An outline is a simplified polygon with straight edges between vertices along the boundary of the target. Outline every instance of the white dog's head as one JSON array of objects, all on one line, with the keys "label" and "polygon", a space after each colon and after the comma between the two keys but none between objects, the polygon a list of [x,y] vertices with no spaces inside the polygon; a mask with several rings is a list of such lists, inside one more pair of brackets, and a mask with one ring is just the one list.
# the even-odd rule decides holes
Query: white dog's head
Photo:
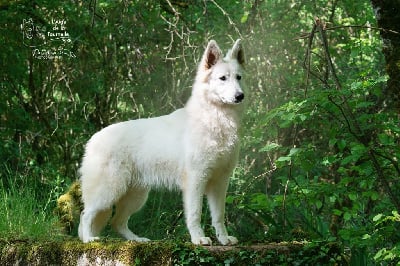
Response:
[{"label": "white dog's head", "polygon": [[234,105],[241,103],[245,97],[241,87],[242,70],[242,66],[244,63],[244,55],[240,40],[239,38],[234,44],[231,50],[230,49],[224,59],[220,49],[215,41],[211,40],[208,44],[200,63],[196,78],[196,83],[202,83],[201,92],[207,99],[209,101],[215,104]]}]

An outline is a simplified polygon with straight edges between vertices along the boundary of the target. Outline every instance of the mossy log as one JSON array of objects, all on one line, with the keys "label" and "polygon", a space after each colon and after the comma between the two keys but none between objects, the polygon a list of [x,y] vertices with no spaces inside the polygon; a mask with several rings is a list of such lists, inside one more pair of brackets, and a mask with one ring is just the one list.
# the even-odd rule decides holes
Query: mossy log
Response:
[{"label": "mossy log", "polygon": [[143,243],[115,240],[107,240],[85,244],[77,240],[49,240],[0,240],[0,248],[1,252],[0,265],[246,265],[297,264],[326,265],[344,262],[337,245],[333,243],[323,243],[291,242],[229,247],[217,246],[201,247],[186,243],[178,243],[166,241],[159,241]]}]

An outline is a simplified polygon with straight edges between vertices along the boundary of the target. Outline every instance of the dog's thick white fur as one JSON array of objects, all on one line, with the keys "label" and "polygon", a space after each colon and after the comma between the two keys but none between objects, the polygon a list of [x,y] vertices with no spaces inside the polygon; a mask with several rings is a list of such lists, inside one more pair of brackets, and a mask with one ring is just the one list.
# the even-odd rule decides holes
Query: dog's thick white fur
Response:
[{"label": "dog's thick white fur", "polygon": [[238,128],[243,106],[242,102],[244,95],[240,83],[244,58],[240,40],[236,41],[224,59],[216,42],[212,40],[208,44],[199,66],[190,98],[185,107],[167,115],[154,118],[134,120],[111,125],[94,134],[87,144],[80,171],[82,194],[84,209],[80,216],[79,237],[84,242],[97,240],[100,232],[110,218],[113,206],[115,206],[115,213],[111,222],[112,228],[129,241],[148,241],[148,239],[137,236],[129,230],[127,225],[129,217],[144,205],[151,187],[165,186],[169,188],[178,187],[182,189],[186,222],[193,244],[212,245],[211,239],[205,236],[200,224],[203,194],[207,196],[213,224],[217,238],[222,245],[234,245],[239,241],[233,236],[228,235],[224,222],[226,193],[230,176],[237,162],[239,147]]}]

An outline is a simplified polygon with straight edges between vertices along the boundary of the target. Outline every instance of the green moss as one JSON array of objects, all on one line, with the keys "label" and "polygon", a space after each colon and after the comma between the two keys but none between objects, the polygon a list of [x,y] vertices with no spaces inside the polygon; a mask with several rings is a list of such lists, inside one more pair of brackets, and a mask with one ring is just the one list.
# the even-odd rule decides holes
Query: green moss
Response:
[{"label": "green moss", "polygon": [[104,241],[85,244],[77,240],[64,241],[60,240],[47,241],[11,240],[13,241],[0,240],[1,255],[0,260],[0,265],[13,265],[17,263],[24,265],[76,265],[80,263],[98,263],[118,265],[216,265],[254,265],[277,264],[299,264],[330,265],[341,261],[344,262],[337,245],[332,243],[303,243],[299,242],[266,244],[249,246],[225,247],[216,246],[208,247],[195,246],[191,244],[162,241],[158,242],[140,243],[125,241],[104,239]]},{"label": "green moss", "polygon": [[62,228],[65,232],[69,234],[77,228],[80,213],[83,208],[83,204],[81,200],[81,190],[79,181],[75,181],[70,187],[67,192],[59,197],[57,201],[57,205],[54,211],[57,216],[58,216],[60,224]]}]

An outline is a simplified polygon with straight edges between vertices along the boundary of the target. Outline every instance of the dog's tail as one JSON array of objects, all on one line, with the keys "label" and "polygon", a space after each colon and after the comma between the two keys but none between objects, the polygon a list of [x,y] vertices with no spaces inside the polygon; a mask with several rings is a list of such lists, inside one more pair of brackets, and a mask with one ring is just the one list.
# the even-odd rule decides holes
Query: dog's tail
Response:
[{"label": "dog's tail", "polygon": [[68,191],[64,194],[59,197],[57,201],[57,205],[55,209],[55,214],[58,216],[61,226],[65,233],[70,234],[75,231],[77,227],[79,222],[79,218],[80,214],[83,209],[83,204],[81,198],[82,195],[81,190],[81,186],[80,181],[76,181],[72,183]]}]

